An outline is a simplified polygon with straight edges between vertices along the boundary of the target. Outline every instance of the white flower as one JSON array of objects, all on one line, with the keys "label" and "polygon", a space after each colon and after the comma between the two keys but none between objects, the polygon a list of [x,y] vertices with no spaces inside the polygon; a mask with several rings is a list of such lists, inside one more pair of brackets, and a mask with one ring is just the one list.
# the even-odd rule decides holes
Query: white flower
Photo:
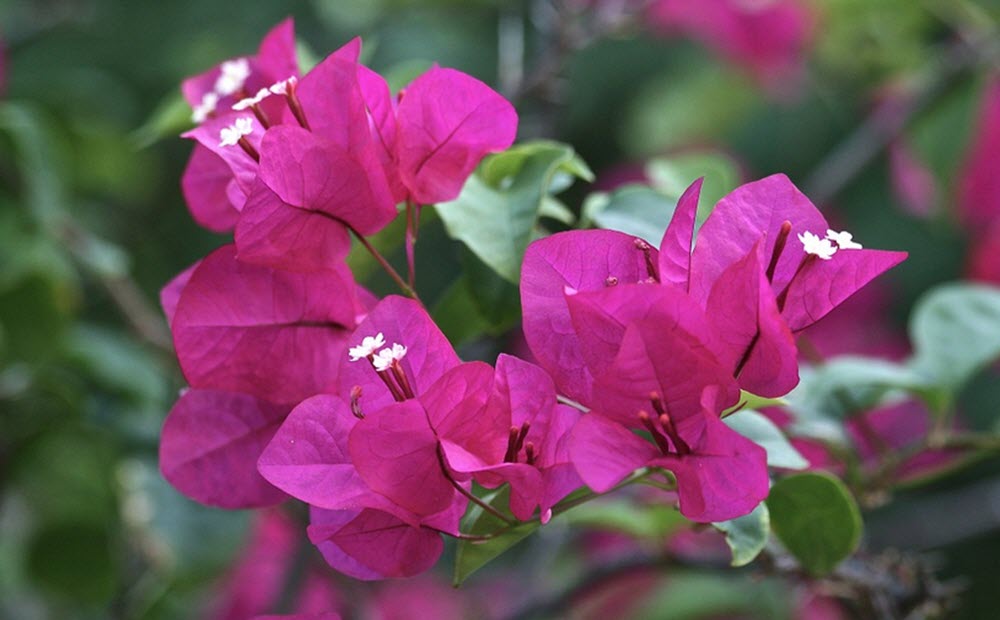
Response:
[{"label": "white flower", "polygon": [[268,90],[273,94],[280,95],[284,95],[288,92],[288,87],[297,84],[297,79],[294,75],[270,86]]},{"label": "white flower", "polygon": [[273,94],[266,88],[262,88],[252,97],[245,98],[235,103],[232,107],[233,110],[244,110],[261,102],[265,98]]},{"label": "white flower", "polygon": [[214,88],[215,92],[222,96],[231,95],[243,88],[246,80],[250,74],[250,67],[247,58],[240,58],[223,62],[220,67],[221,72],[215,83]]},{"label": "white flower", "polygon": [[402,360],[407,351],[406,347],[395,342],[391,348],[384,348],[375,355],[372,362],[376,370],[380,372],[387,370],[391,367],[393,363]]},{"label": "white flower", "polygon": [[224,128],[220,132],[220,147],[231,146],[238,144],[240,139],[244,136],[251,134],[253,131],[253,119],[249,117],[240,117],[235,120],[234,124]]},{"label": "white flower", "polygon": [[218,94],[214,92],[206,92],[203,96],[200,103],[193,107],[192,116],[193,122],[199,124],[206,120],[210,114],[215,111],[219,98]]},{"label": "white flower", "polygon": [[863,249],[862,245],[853,241],[853,235],[846,231],[837,232],[833,230],[828,229],[826,235],[826,239],[835,242],[840,250],[857,249]]},{"label": "white flower", "polygon": [[367,336],[363,338],[361,344],[349,349],[350,360],[354,362],[372,355],[376,350],[385,345],[384,335],[380,332],[375,336]]},{"label": "white flower", "polygon": [[815,234],[807,231],[798,235],[798,238],[804,247],[804,251],[808,254],[815,255],[824,260],[829,260],[837,250],[833,245],[829,239],[821,239]]}]

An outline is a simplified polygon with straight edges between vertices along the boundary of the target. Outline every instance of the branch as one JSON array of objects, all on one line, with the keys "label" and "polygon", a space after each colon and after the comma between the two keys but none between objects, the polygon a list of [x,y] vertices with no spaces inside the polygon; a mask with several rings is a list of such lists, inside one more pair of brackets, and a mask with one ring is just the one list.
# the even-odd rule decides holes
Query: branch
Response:
[{"label": "branch", "polygon": [[864,122],[823,160],[804,181],[805,193],[816,203],[822,205],[830,201],[874,160],[889,143],[901,134],[907,125],[940,98],[966,70],[1000,56],[1000,43],[992,36],[983,35],[974,39],[965,38],[950,45],[919,79],[921,85],[906,101],[887,100],[879,104]]}]

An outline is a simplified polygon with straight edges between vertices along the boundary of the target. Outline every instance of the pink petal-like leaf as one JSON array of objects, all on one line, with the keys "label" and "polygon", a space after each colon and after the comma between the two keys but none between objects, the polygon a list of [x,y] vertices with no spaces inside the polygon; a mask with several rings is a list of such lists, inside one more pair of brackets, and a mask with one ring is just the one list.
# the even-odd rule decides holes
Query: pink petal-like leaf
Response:
[{"label": "pink petal-like leaf", "polygon": [[745,257],[764,233],[765,239],[762,248],[762,264],[769,265],[783,221],[789,221],[792,227],[784,250],[778,260],[772,281],[775,291],[781,291],[792,278],[803,255],[797,235],[807,231],[823,236],[828,228],[826,221],[813,204],[791,182],[785,175],[777,174],[739,187],[719,201],[712,213],[698,233],[692,260],[691,294],[700,300],[706,299],[713,285],[729,265]]},{"label": "pink petal-like leaf", "polygon": [[692,244],[694,239],[695,225],[699,201],[704,178],[702,177],[691,184],[679,198],[674,214],[661,240],[659,251],[659,273],[660,283],[676,285],[686,292],[689,286]]},{"label": "pink petal-like leaf", "polygon": [[[523,328],[526,339],[537,361],[553,378],[560,392],[583,403],[589,399],[593,377],[585,362],[584,354],[567,306],[567,291],[591,291],[605,289],[609,278],[616,278],[619,283],[633,283],[650,277],[643,252],[637,249],[633,237],[614,231],[591,230],[560,233],[532,243],[525,252],[520,288],[523,311]],[[651,261],[657,261],[657,251],[651,248]]]},{"label": "pink petal-like leaf", "polygon": [[341,398],[330,395],[318,395],[303,401],[289,415],[259,458],[258,469],[262,476],[274,485],[296,498],[317,507],[333,510],[388,507],[389,501],[371,491],[358,475],[349,455],[347,443],[349,434],[358,421]]},{"label": "pink petal-like leaf", "polygon": [[342,573],[363,580],[373,580],[398,577],[409,577],[428,570],[437,560],[443,550],[443,543],[440,534],[428,529],[410,526],[389,514],[370,509],[359,511],[329,511],[314,508],[311,512],[311,524],[308,529],[309,538],[316,545],[328,563]]},{"label": "pink petal-like leaf", "polygon": [[300,127],[278,126],[268,131],[261,143],[260,179],[286,203],[335,218],[351,226],[363,235],[373,235],[396,217],[395,204],[374,154],[350,153],[343,147],[328,141]]},{"label": "pink petal-like leaf", "polygon": [[977,127],[973,131],[974,140],[965,159],[959,182],[958,206],[965,222],[974,227],[987,226],[1000,220],[1000,177],[996,170],[996,163],[1000,155],[1000,77],[994,76],[984,90],[977,121]]},{"label": "pink petal-like leaf", "polygon": [[239,212],[229,199],[227,188],[233,179],[233,173],[229,165],[217,155],[199,143],[194,149],[182,177],[181,186],[183,195],[194,220],[200,225],[214,232],[228,232],[235,226]]},{"label": "pink petal-like leaf", "polygon": [[[419,400],[426,410],[428,419],[438,437],[458,446],[464,451],[477,456],[486,463],[496,462],[502,459],[510,423],[510,412],[486,407],[494,381],[494,369],[484,362],[468,362],[451,369],[419,396]],[[469,471],[462,467],[458,471]]]},{"label": "pink petal-like leaf", "polygon": [[679,288],[652,284],[620,284],[601,290],[568,295],[566,301],[585,361],[592,375],[599,378],[614,361],[620,350],[627,325],[655,315],[661,323],[663,332],[674,338],[685,338],[692,346],[700,347],[715,343],[714,334],[708,327],[702,308],[689,296]]},{"label": "pink petal-like leaf", "polygon": [[788,287],[782,310],[782,316],[792,331],[796,332],[813,324],[875,278],[906,259],[907,252],[862,249],[858,250],[840,250],[828,261],[809,255],[804,260],[808,261]]},{"label": "pink petal-like leaf", "polygon": [[444,510],[452,503],[456,491],[442,471],[437,438],[428,423],[427,417],[421,404],[409,399],[369,414],[354,427],[349,438],[349,448],[351,459],[362,478],[371,489],[385,496],[398,505],[418,515],[430,515]]},{"label": "pink petal-like leaf", "polygon": [[705,424],[701,441],[693,446],[694,453],[680,457],[669,455],[655,459],[651,464],[659,465],[673,471],[677,479],[680,512],[687,518],[697,522],[715,522],[729,520],[749,513],[768,495],[769,485],[766,463],[766,450],[726,426],[716,415],[706,410],[703,414]]},{"label": "pink petal-like leaf", "polygon": [[569,454],[580,477],[587,486],[599,493],[608,491],[627,476],[660,454],[656,447],[623,426],[596,413],[592,412],[583,416],[571,432],[569,443]]},{"label": "pink petal-like leaf", "polygon": [[619,353],[610,367],[598,379],[595,385],[594,408],[616,421],[633,428],[642,428],[638,415],[641,410],[652,414],[651,395],[656,393],[676,423],[700,412],[704,386],[719,386],[720,397],[716,413],[736,403],[740,391],[728,370],[720,364],[712,352],[680,330],[673,332],[668,327],[672,318],[669,314],[652,313],[648,318],[631,323],[626,330]]},{"label": "pink petal-like leaf", "polygon": [[[250,194],[257,175],[258,162],[238,144],[222,146],[220,136],[222,129],[233,125],[238,118],[250,118],[253,131],[244,137],[259,154],[264,129],[252,113],[228,111],[207,120],[197,127],[183,134],[182,137],[195,140],[205,149],[220,158],[229,168],[243,196]],[[232,203],[237,210],[241,209],[243,201]]]},{"label": "pink petal-like leaf", "polygon": [[360,38],[355,38],[328,56],[300,80],[296,87],[296,95],[305,113],[310,129],[318,135],[353,153],[372,148],[372,141],[365,104],[358,82],[358,59],[361,43]]},{"label": "pink petal-like leaf", "polygon": [[[374,308],[352,334],[349,341],[351,346],[360,345],[364,337],[382,333],[388,347],[397,342],[407,348],[407,353],[400,363],[418,397],[447,371],[461,363],[451,344],[420,304],[413,300],[398,296],[387,296]],[[340,392],[347,395],[354,386],[361,386],[363,390],[360,402],[364,412],[375,411],[394,402],[391,394],[379,378],[370,362],[363,360],[351,362],[346,351],[340,359]]]},{"label": "pink petal-like leaf", "polygon": [[517,128],[517,114],[509,102],[483,83],[459,71],[434,67],[413,81],[405,90],[397,109],[398,129],[396,148],[400,175],[404,184],[409,188],[412,199],[419,204],[430,204],[454,199],[477,164],[488,153],[505,149],[513,143]]},{"label": "pink petal-like leaf", "polygon": [[773,291],[760,265],[758,247],[754,246],[747,256],[725,270],[711,291],[706,302],[706,313],[713,330],[723,345],[716,350],[721,362],[735,374],[742,389],[764,397],[777,397],[788,393],[798,382],[798,351],[792,334],[779,313]]},{"label": "pink petal-like leaf", "polygon": [[164,424],[160,445],[160,469],[166,479],[185,495],[202,503],[227,508],[261,507],[283,501],[287,496],[260,476],[255,468],[257,460],[287,414],[288,408],[263,401],[245,394],[193,389],[185,392],[172,409]]},{"label": "pink petal-like leaf", "polygon": [[346,270],[311,273],[292,273],[243,263],[236,260],[234,246],[228,245],[213,252],[198,265],[181,294],[172,325],[174,344],[182,370],[193,387],[245,392],[274,402],[293,403],[329,389],[335,384],[339,360],[344,353],[349,326],[353,325],[357,309],[354,284]]},{"label": "pink petal-like leaf", "polygon": [[283,201],[259,179],[241,212],[234,236],[240,260],[290,271],[315,271],[335,269],[343,262],[350,250],[351,244],[350,234],[343,223],[322,212],[297,207]]},{"label": "pink petal-like leaf", "polygon": [[269,79],[271,83],[299,74],[295,37],[294,22],[293,18],[287,18],[270,30],[262,40],[254,60],[257,68]]},{"label": "pink petal-like leaf", "polygon": [[200,262],[200,260],[184,270],[172,279],[161,289],[160,296],[161,306],[166,316],[168,327],[172,324],[178,303],[182,292]]}]

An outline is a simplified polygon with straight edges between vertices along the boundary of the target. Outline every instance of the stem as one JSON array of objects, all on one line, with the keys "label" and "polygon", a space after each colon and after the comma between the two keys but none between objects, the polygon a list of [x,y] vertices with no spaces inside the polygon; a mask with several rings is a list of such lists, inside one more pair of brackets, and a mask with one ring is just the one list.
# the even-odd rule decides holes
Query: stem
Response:
[{"label": "stem", "polygon": [[877,106],[867,119],[819,164],[804,182],[805,192],[815,203],[822,205],[830,201],[861,172],[893,140],[900,135],[910,121],[942,96],[963,71],[982,61],[987,62],[996,59],[998,52],[997,42],[985,34],[976,40],[961,40],[951,45],[938,55],[939,62],[922,75],[921,86],[904,102],[889,100]]},{"label": "stem", "polygon": [[386,272],[406,295],[419,302],[421,302],[415,290],[405,282],[395,269],[389,263],[370,243],[365,237],[360,234],[352,227],[344,223],[348,228]]},{"label": "stem", "polygon": [[466,489],[451,476],[445,463],[444,458],[440,444],[437,449],[437,458],[442,472],[446,479],[464,496],[490,514],[511,527],[515,526],[517,523],[512,521],[503,514],[487,503],[482,500]]},{"label": "stem", "polygon": [[419,207],[414,205],[410,200],[407,200],[405,214],[406,219],[405,248],[408,266],[408,284],[411,289],[415,289],[415,245],[417,237],[417,232],[419,224]]},{"label": "stem", "polygon": [[641,468],[610,489],[602,493],[591,491],[584,495],[570,500],[563,500],[552,507],[552,515],[555,516],[591,500],[599,496],[611,493],[643,479],[650,475],[654,471],[649,468]]}]

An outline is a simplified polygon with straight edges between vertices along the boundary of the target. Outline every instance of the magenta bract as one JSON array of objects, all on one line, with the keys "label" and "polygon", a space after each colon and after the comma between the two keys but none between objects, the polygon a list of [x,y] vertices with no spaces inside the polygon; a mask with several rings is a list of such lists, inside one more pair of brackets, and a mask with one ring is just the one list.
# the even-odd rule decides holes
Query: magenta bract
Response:
[{"label": "magenta bract", "polygon": [[171,326],[177,355],[186,379],[192,387],[217,389],[246,393],[272,402],[294,403],[334,386],[340,359],[357,316],[364,312],[357,299],[356,286],[345,266],[338,270],[303,274],[287,272],[243,263],[236,259],[234,246],[229,245],[218,249],[200,262],[180,295]]},{"label": "magenta bract", "polygon": [[514,142],[517,126],[517,114],[509,102],[483,83],[459,71],[435,67],[420,76],[405,88],[397,108],[397,127],[396,148],[399,178],[409,190],[412,200],[419,204],[429,204],[451,200],[457,196],[465,180],[486,153],[504,150]]},{"label": "magenta bract", "polygon": [[347,575],[364,580],[373,580],[396,577],[409,577],[425,571],[435,563],[443,550],[443,543],[440,534],[430,529],[410,526],[390,514],[370,509],[355,511],[330,511],[313,508],[311,512],[311,524],[308,529],[309,538],[318,548],[329,565]]},{"label": "magenta bract", "polygon": [[260,507],[283,501],[287,496],[262,478],[256,470],[257,459],[288,413],[288,407],[270,403],[245,394],[193,389],[185,392],[172,409],[164,424],[160,444],[160,469],[166,479],[185,495],[202,503],[228,508]]},{"label": "magenta bract", "polygon": [[[591,397],[593,376],[584,360],[585,353],[580,343],[567,306],[567,292],[603,290],[612,282],[633,283],[650,277],[649,263],[644,252],[637,248],[632,238],[619,232],[594,230],[560,233],[533,243],[528,247],[524,257],[520,287],[523,311],[523,328],[526,340],[539,364],[551,374],[560,393],[584,403]],[[656,261],[656,250],[650,249],[651,260]]]}]

